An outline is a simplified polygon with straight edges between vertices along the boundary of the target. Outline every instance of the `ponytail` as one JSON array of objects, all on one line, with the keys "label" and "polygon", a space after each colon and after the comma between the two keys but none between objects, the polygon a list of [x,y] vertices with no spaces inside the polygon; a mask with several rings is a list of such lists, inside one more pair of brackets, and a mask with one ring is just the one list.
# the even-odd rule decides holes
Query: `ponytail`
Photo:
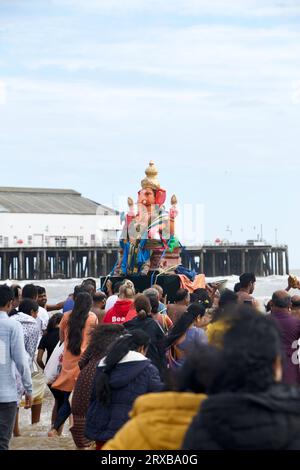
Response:
[{"label": "ponytail", "polygon": [[151,305],[150,301],[146,296],[141,294],[136,297],[134,304],[135,309],[137,313],[138,318],[142,319],[143,320],[147,318],[147,317],[151,315]]},{"label": "ponytail", "polygon": [[166,338],[165,343],[166,348],[168,348],[177,341],[180,337],[184,335],[188,329],[194,322],[197,318],[199,316],[203,317],[205,313],[205,307],[198,303],[191,303],[188,308],[186,312],[179,318],[173,327],[169,332]]},{"label": "ponytail", "polygon": [[146,319],[148,316],[147,312],[143,309],[142,309],[138,312],[137,313],[138,317],[141,319]]}]

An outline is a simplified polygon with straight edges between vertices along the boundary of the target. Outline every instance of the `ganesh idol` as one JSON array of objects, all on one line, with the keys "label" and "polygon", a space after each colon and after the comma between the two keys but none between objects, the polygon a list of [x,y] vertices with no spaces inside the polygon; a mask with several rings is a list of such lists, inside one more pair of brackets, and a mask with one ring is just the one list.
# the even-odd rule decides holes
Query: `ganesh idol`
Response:
[{"label": "ganesh idol", "polygon": [[181,262],[180,255],[180,244],[175,235],[175,219],[177,215],[177,200],[174,194],[171,199],[171,206],[168,212],[165,208],[166,191],[160,187],[158,179],[158,172],[153,161],[150,161],[149,166],[145,172],[146,176],[141,182],[141,188],[139,192],[136,207],[132,198],[128,198],[128,202],[129,210],[125,217],[125,221],[120,240],[120,246],[121,248],[118,265],[115,270],[115,274],[122,275],[147,275],[149,271],[158,271],[173,272]]}]

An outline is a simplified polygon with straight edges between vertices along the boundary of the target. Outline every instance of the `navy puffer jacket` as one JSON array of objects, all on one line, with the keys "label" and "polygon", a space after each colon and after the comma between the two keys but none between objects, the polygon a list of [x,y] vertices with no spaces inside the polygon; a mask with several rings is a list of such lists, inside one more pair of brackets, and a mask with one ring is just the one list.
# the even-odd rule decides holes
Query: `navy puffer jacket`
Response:
[{"label": "navy puffer jacket", "polygon": [[148,359],[138,352],[130,351],[123,359],[122,361],[115,366],[110,375],[109,383],[111,388],[111,403],[107,406],[103,405],[97,400],[96,393],[96,384],[97,378],[103,369],[104,363],[102,359],[97,369],[89,406],[86,418],[86,425],[85,434],[88,439],[99,441],[106,441],[112,438],[129,418],[129,413],[136,398],[146,393],[157,392],[161,391],[163,387],[157,368]]}]

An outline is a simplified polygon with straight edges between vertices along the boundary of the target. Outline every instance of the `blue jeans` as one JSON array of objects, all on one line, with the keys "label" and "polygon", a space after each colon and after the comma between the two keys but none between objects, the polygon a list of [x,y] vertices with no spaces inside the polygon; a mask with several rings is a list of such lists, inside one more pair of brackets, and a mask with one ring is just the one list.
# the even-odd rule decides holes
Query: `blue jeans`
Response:
[{"label": "blue jeans", "polygon": [[16,414],[17,410],[17,402],[11,402],[7,403],[0,403],[0,450],[9,450],[9,442],[11,438],[15,421]]}]

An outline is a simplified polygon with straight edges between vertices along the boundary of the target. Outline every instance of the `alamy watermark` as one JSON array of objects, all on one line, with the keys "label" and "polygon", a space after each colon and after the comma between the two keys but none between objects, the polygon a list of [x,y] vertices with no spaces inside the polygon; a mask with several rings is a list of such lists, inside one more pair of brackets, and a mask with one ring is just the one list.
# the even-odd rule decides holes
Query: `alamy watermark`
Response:
[{"label": "alamy watermark", "polygon": [[291,360],[294,365],[299,365],[300,363],[300,337],[299,339],[294,341],[292,344],[292,349],[295,350],[292,355]]}]

